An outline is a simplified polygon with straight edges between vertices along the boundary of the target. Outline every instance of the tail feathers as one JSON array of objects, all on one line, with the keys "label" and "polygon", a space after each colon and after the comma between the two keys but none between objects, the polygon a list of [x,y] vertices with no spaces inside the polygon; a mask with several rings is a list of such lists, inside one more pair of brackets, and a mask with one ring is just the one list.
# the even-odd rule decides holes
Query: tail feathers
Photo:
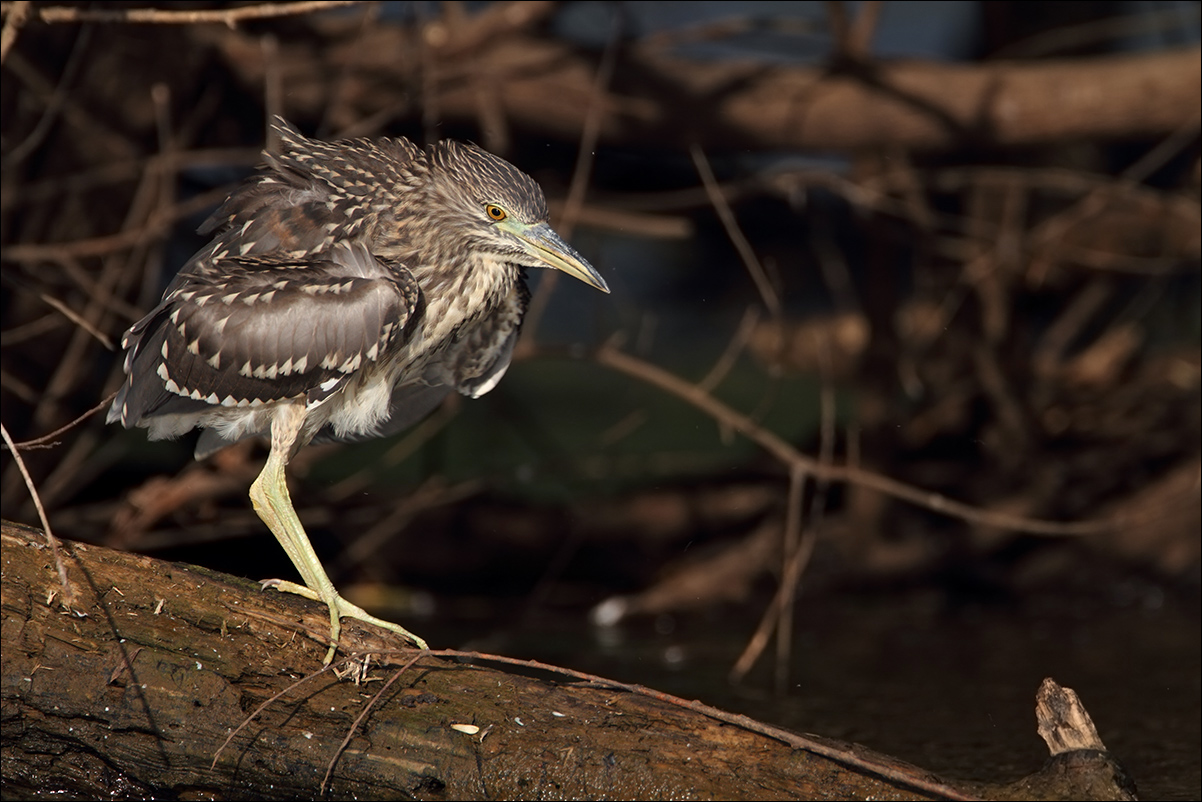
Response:
[{"label": "tail feathers", "polygon": [[153,330],[141,332],[142,336],[131,339],[127,344],[128,351],[125,364],[127,378],[114,401],[108,415],[109,423],[119,421],[127,428],[142,425],[145,417],[164,403],[168,396],[162,380],[155,372],[160,361],[159,353],[166,334],[161,327]]},{"label": "tail feathers", "polygon": [[128,378],[119,390],[108,411],[106,418],[106,424],[112,424],[120,421],[124,427],[129,428],[127,412],[127,398],[130,387],[130,383]]}]

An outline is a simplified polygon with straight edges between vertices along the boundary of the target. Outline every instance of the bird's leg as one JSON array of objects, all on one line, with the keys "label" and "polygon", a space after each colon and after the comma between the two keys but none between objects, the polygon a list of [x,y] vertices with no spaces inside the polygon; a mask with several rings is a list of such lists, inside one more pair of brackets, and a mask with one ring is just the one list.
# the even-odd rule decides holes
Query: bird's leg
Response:
[{"label": "bird's leg", "polygon": [[342,616],[356,618],[400,634],[423,649],[428,648],[425,641],[396,624],[375,617],[340,596],[334,587],[311,544],[295,512],[286,484],[285,468],[297,444],[297,439],[306,415],[304,404],[288,404],[280,409],[273,420],[270,452],[265,466],[250,488],[250,495],[255,511],[271,531],[285,551],[305,582],[304,586],[284,580],[268,580],[263,585],[285,592],[295,593],[326,604],[330,609],[331,629],[331,645],[324,661],[327,665],[332,660],[339,640]]}]

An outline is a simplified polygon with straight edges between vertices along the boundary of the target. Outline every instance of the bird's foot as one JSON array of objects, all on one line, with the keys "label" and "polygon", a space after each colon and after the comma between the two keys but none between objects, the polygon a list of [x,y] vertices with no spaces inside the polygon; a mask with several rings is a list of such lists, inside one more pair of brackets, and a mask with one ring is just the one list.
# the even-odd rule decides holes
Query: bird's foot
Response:
[{"label": "bird's foot", "polygon": [[323,663],[328,665],[332,660],[338,644],[341,627],[340,619],[344,617],[354,618],[396,633],[415,644],[420,649],[425,650],[429,648],[425,640],[396,624],[371,615],[361,608],[334,592],[332,599],[326,599],[319,593],[306,586],[285,580],[271,579],[260,582],[264,589],[273,588],[281,592],[293,593],[329,605],[331,621],[331,642],[329,650]]}]

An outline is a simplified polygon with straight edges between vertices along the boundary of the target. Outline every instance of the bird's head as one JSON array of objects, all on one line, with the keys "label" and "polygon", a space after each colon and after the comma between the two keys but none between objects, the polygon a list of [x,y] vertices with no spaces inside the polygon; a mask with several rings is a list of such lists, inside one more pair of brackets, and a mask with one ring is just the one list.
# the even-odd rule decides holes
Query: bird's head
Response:
[{"label": "bird's head", "polygon": [[606,282],[595,269],[551,228],[544,192],[533,179],[504,160],[473,145],[456,142],[443,142],[431,149],[430,199],[442,212],[438,225],[443,236],[504,261],[526,267],[555,268],[604,292],[609,292]]}]

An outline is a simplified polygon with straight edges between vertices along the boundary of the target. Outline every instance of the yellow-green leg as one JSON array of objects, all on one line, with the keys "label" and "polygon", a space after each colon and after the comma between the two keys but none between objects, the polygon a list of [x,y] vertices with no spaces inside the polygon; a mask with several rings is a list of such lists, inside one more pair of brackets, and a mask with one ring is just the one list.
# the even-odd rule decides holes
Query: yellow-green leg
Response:
[{"label": "yellow-green leg", "polygon": [[279,410],[272,424],[271,449],[265,466],[250,488],[250,495],[254,509],[282,546],[304,581],[304,586],[286,580],[266,580],[263,585],[323,602],[329,607],[331,623],[331,643],[324,661],[327,665],[333,658],[339,640],[342,617],[355,618],[400,634],[422,649],[428,648],[426,642],[400,626],[373,616],[339,595],[316,554],[296,514],[287,488],[285,469],[295,447],[306,413],[303,404],[293,404]]}]

